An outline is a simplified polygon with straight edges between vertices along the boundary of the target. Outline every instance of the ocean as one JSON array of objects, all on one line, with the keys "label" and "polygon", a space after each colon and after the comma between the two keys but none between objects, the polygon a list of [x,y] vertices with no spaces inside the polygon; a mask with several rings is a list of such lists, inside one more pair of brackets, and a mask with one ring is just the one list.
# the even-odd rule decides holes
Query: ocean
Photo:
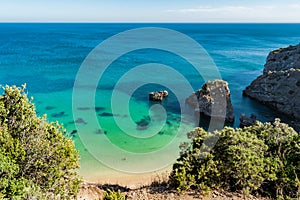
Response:
[{"label": "ocean", "polygon": [[[298,44],[300,40],[300,24],[170,24],[92,23],[1,23],[0,28],[0,84],[3,86],[7,84],[20,86],[26,82],[29,96],[33,96],[38,115],[47,114],[49,120],[62,122],[71,135],[81,156],[81,167],[80,172],[85,179],[99,179],[103,176],[116,171],[127,173],[143,173],[156,171],[170,166],[179,155],[179,144],[188,141],[185,134],[200,124],[184,103],[184,98],[194,90],[200,89],[203,83],[211,77],[218,77],[228,82],[235,113],[234,127],[239,126],[239,116],[243,113],[247,115],[254,114],[258,120],[266,122],[278,117],[288,120],[288,118],[248,98],[242,96],[242,90],[261,74],[268,54],[271,50]],[[200,57],[208,57],[208,62],[216,67],[216,74],[200,75],[187,58],[164,49],[152,48],[141,43],[135,49],[136,39],[127,30],[141,30],[142,39],[146,33],[148,40],[162,47],[168,40],[177,42],[167,44],[169,48],[182,47],[178,52],[188,52],[192,60],[196,60]],[[170,95],[161,103],[148,102],[148,92],[168,89]],[[201,54],[191,55],[195,50],[182,40],[176,40],[168,29],[201,45]],[[101,75],[96,68],[124,47],[132,50],[115,56]],[[78,71],[85,65],[93,65],[95,71],[88,72],[83,81],[79,80]],[[109,46],[108,40],[121,33],[125,33],[119,42]],[[166,37],[153,37],[151,30],[164,30]],[[102,58],[94,60],[92,50]],[[182,87],[187,81],[189,90]],[[203,67],[205,72],[209,73],[211,69]],[[108,44],[104,50],[101,44]],[[78,93],[74,96],[74,88]],[[75,89],[76,82],[80,85]],[[93,80],[98,82],[89,84]]]}]

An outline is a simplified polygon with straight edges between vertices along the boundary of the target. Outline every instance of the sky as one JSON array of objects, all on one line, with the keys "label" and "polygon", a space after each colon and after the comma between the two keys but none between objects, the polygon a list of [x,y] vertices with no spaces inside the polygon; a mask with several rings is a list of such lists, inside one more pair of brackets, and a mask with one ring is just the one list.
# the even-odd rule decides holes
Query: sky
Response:
[{"label": "sky", "polygon": [[124,0],[0,0],[0,22],[199,22],[249,22],[300,23],[300,1],[298,0],[211,0]]}]

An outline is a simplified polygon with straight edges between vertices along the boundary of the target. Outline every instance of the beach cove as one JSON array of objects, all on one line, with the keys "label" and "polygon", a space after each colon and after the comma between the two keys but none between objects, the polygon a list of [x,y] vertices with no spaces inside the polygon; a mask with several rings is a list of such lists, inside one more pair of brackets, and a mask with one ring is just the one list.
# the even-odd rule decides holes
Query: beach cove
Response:
[{"label": "beach cove", "polygon": [[[115,125],[114,116],[125,122],[131,117],[135,123],[147,118],[149,114],[148,92],[167,89],[157,85],[148,85],[136,91],[130,99],[130,117],[124,113],[113,113],[110,107],[110,96],[115,84],[127,69],[150,62],[163,63],[176,69],[189,80],[194,90],[199,89],[204,83],[200,76],[195,76],[194,72],[185,60],[166,52],[146,50],[137,51],[121,57],[110,66],[95,97],[96,106],[92,107],[83,105],[75,108],[72,107],[72,97],[73,87],[77,72],[85,58],[92,49],[110,36],[129,29],[150,26],[169,28],[186,34],[201,44],[211,56],[219,70],[222,78],[229,83],[236,118],[234,126],[238,126],[238,118],[240,114],[255,114],[260,121],[270,121],[281,115],[258,103],[242,96],[242,90],[262,72],[266,57],[270,51],[275,49],[293,44],[298,44],[300,40],[299,34],[300,24],[0,24],[0,58],[0,76],[1,84],[20,85],[26,82],[29,96],[34,96],[34,101],[39,115],[46,113],[49,120],[62,122],[69,133],[73,133],[72,137],[81,156],[81,166],[80,173],[86,181],[94,182],[117,183],[131,185],[150,182],[157,175],[170,169],[171,163],[149,173],[142,173],[134,174],[123,172],[119,172],[102,164],[92,156],[81,142],[75,125],[81,126],[95,141],[108,134],[111,141],[129,152],[147,153],[161,148],[169,142],[175,140],[178,145],[182,142],[187,140],[185,133],[193,129],[196,123],[188,119],[178,134],[178,124],[183,113],[178,109],[179,101],[172,92],[167,100],[163,103],[167,111],[166,115],[168,120],[161,133],[142,144],[125,137],[120,129]],[[95,112],[102,129],[86,123],[91,116],[87,114],[91,110]],[[119,166],[131,160],[123,153],[112,158]],[[148,164],[136,161],[132,168],[138,167],[143,170]],[[81,117],[74,119],[73,110],[80,113]],[[146,134],[147,130],[137,130],[137,133],[141,132]],[[127,93],[117,91],[126,98]],[[152,127],[159,127],[162,123],[156,123]],[[162,161],[166,158],[162,155]]]}]

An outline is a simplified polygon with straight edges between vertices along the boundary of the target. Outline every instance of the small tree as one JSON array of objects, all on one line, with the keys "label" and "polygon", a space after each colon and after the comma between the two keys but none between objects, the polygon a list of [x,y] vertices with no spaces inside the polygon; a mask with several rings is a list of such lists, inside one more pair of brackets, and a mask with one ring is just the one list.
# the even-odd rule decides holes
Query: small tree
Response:
[{"label": "small tree", "polygon": [[71,140],[63,136],[64,128],[56,122],[47,123],[46,116],[37,117],[34,104],[28,98],[24,91],[26,86],[24,85],[21,89],[15,86],[11,87],[7,86],[3,88],[4,94],[0,96],[0,198],[15,199],[31,198],[46,199],[70,199],[75,198],[79,188],[80,180],[76,171],[78,167],[79,154]]}]

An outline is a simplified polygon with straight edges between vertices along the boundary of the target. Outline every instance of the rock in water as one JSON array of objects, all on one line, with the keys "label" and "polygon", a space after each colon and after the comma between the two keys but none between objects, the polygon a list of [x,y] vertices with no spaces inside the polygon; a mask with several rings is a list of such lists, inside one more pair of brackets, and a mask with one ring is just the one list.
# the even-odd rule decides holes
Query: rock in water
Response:
[{"label": "rock in water", "polygon": [[168,91],[164,90],[166,91],[152,92],[150,92],[149,95],[149,100],[152,101],[161,101],[164,99],[162,98],[168,97]]},{"label": "rock in water", "polygon": [[169,94],[168,91],[164,90],[165,91],[160,91],[163,95],[164,97],[168,97]]},{"label": "rock in water", "polygon": [[234,123],[234,110],[231,102],[230,93],[227,82],[222,80],[216,80],[212,82],[209,81],[203,85],[201,90],[199,90],[194,93],[186,99],[186,103],[192,107],[195,108],[195,112],[202,113],[207,116],[212,117],[220,118],[221,119],[225,119],[225,122],[230,123]]},{"label": "rock in water", "polygon": [[243,92],[244,95],[254,99],[278,111],[288,115],[297,119],[300,119],[300,44],[296,46],[290,46],[286,48],[282,48],[278,50],[273,51],[268,55],[263,74],[253,81]]},{"label": "rock in water", "polygon": [[250,117],[248,117],[244,114],[241,114],[240,117],[240,126],[241,128],[254,125],[256,121],[256,116],[252,114],[251,113]]}]

